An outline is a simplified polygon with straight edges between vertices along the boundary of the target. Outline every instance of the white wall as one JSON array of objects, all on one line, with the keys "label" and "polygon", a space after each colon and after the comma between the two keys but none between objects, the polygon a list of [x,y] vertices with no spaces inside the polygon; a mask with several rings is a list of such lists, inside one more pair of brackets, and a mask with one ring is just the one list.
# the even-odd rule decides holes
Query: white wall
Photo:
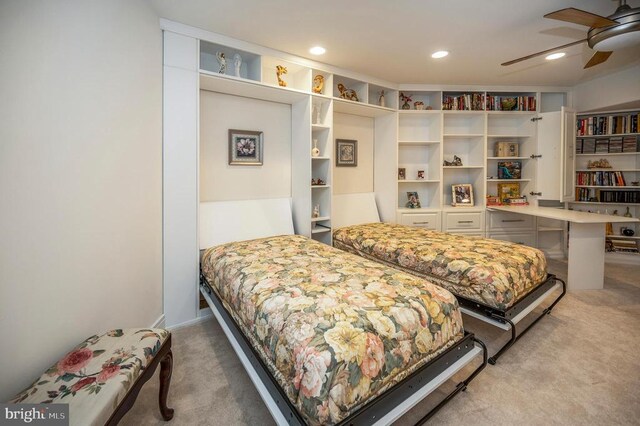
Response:
[{"label": "white wall", "polygon": [[578,112],[602,109],[612,106],[640,101],[640,64],[625,70],[603,76],[577,85],[573,87],[574,99],[574,105]]},{"label": "white wall", "polygon": [[[200,91],[200,201],[240,200],[266,198],[291,197],[291,106],[283,104],[205,91]],[[264,141],[263,166],[241,166],[228,164],[228,129],[262,131]]]},{"label": "white wall", "polygon": [[[374,188],[374,119],[372,118],[339,113],[334,113],[333,124],[334,139],[349,139],[358,141],[358,163],[357,167],[335,167],[335,159],[331,160],[334,164],[333,175],[334,194],[373,192]],[[335,156],[335,144],[334,151],[333,156]]]},{"label": "white wall", "polygon": [[0,103],[0,329],[0,402],[12,397],[82,339],[114,327],[151,326],[162,314],[161,151],[162,66],[161,37],[158,19],[144,1],[106,0],[102,1],[4,1],[0,3],[0,76],[2,99]]}]

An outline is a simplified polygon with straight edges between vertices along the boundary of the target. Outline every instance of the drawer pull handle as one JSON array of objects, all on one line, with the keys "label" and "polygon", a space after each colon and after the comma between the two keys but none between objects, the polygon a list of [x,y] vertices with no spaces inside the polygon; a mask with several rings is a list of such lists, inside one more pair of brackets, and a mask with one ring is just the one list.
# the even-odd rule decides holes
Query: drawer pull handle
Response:
[{"label": "drawer pull handle", "polygon": [[502,222],[523,222],[526,220],[522,219],[503,219]]},{"label": "drawer pull handle", "polygon": [[473,223],[473,221],[471,220],[466,220],[464,221],[458,221],[459,224],[468,223]]},{"label": "drawer pull handle", "polygon": [[516,244],[523,245],[524,245],[524,242],[519,241],[521,242],[516,242]]},{"label": "drawer pull handle", "polygon": [[413,222],[414,225],[421,224],[429,224],[429,222],[427,221],[422,221],[420,222]]}]

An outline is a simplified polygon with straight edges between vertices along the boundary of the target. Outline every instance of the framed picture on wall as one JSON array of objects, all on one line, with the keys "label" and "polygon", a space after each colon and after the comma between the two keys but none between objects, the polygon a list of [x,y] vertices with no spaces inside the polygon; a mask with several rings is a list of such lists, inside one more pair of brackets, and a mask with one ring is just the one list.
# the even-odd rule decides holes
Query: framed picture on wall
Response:
[{"label": "framed picture on wall", "polygon": [[473,188],[471,184],[453,184],[452,187],[452,198],[453,200],[452,205],[457,207],[460,206],[474,206]]},{"label": "framed picture on wall", "polygon": [[263,165],[263,132],[259,131],[249,131],[245,130],[229,129],[229,164],[232,165],[259,166]]},{"label": "framed picture on wall", "polygon": [[357,140],[336,139],[336,167],[357,167]]}]

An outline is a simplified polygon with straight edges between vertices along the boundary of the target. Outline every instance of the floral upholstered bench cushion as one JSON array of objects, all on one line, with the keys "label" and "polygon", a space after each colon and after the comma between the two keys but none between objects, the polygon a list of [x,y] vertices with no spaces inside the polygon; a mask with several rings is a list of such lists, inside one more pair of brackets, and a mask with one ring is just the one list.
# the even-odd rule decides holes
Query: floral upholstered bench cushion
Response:
[{"label": "floral upholstered bench cushion", "polygon": [[69,403],[70,423],[76,425],[103,425],[107,423],[143,371],[152,361],[170,334],[165,329],[115,329],[101,335],[95,335],[88,338],[51,367],[28,388],[15,397],[10,403]]}]

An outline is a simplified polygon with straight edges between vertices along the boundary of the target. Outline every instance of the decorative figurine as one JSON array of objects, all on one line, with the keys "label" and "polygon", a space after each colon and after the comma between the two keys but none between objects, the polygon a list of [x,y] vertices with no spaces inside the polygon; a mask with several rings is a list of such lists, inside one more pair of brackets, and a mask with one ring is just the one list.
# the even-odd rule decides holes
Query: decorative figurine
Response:
[{"label": "decorative figurine", "polygon": [[630,237],[634,236],[635,232],[633,229],[624,227],[620,229],[621,235]]},{"label": "decorative figurine", "polygon": [[340,98],[354,101],[359,102],[359,99],[357,94],[355,90],[346,88],[342,83],[338,83],[337,87],[340,93]]},{"label": "decorative figurine", "polygon": [[424,102],[420,101],[416,101],[415,103],[414,101],[414,106],[416,110],[424,110]]},{"label": "decorative figurine", "polygon": [[380,93],[378,101],[379,102],[379,106],[384,107],[385,107],[385,94],[383,89]]},{"label": "decorative figurine", "polygon": [[626,211],[623,216],[625,217],[629,217],[629,218],[633,217],[631,213],[630,214],[630,209],[627,205],[626,210]]},{"label": "decorative figurine", "polygon": [[282,75],[288,73],[288,71],[286,67],[277,64],[276,68],[276,72],[279,86],[283,87],[287,87],[287,83],[282,79]]},{"label": "decorative figurine", "polygon": [[324,82],[324,76],[319,74],[314,77],[313,81],[313,85],[312,89],[313,93],[320,94],[324,93],[323,92]]},{"label": "decorative figurine", "polygon": [[241,56],[237,53],[235,53],[233,57],[234,64],[234,68],[235,74],[233,74],[237,77],[240,77],[240,72],[242,61],[242,60]]},{"label": "decorative figurine", "polygon": [[216,52],[216,57],[219,64],[219,69],[218,73],[223,74],[227,73],[226,72],[226,58],[224,53],[222,52]]},{"label": "decorative figurine", "polygon": [[314,206],[312,214],[312,218],[316,218],[320,217],[320,208],[319,204],[318,204]]},{"label": "decorative figurine", "polygon": [[317,139],[313,139],[313,147],[311,153],[312,157],[317,157],[320,155],[320,151],[317,147],[318,140]]},{"label": "decorative figurine", "polygon": [[463,166],[463,164],[461,158],[456,155],[454,155],[452,163],[446,160],[444,160],[444,166]]},{"label": "decorative figurine", "polygon": [[312,110],[313,120],[313,124],[321,124],[321,112],[322,106],[317,104],[313,104]]},{"label": "decorative figurine", "polygon": [[599,160],[589,161],[588,162],[587,168],[590,169],[600,168],[601,169],[607,169],[612,168],[612,167],[608,160],[604,158],[603,158]]},{"label": "decorative figurine", "polygon": [[410,102],[412,102],[412,98],[411,98],[413,95],[406,96],[403,92],[400,92],[400,98],[403,102],[401,109],[406,110],[407,110],[411,109]]},{"label": "decorative figurine", "polygon": [[423,180],[425,178],[424,171],[425,170],[418,170],[417,175],[417,179],[419,180]]},{"label": "decorative figurine", "polygon": [[311,183],[313,185],[326,185],[326,182],[323,180],[319,178],[315,179],[316,178],[312,178]]}]

